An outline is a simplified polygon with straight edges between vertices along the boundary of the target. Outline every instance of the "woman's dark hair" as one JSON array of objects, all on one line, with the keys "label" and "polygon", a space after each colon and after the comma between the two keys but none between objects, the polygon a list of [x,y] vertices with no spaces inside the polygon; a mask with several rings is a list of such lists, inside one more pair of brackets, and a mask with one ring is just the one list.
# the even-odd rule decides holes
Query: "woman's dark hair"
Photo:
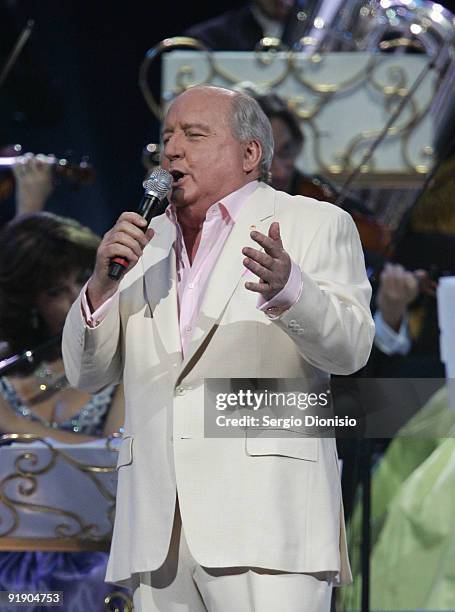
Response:
[{"label": "woman's dark hair", "polygon": [[45,212],[20,216],[9,223],[0,231],[0,340],[8,343],[10,352],[14,353],[37,346],[49,339],[49,333],[44,324],[37,315],[35,307],[37,298],[40,293],[58,285],[69,273],[77,271],[90,273],[93,268],[100,239],[92,231],[73,220]]},{"label": "woman's dark hair", "polygon": [[304,135],[300,125],[299,120],[295,113],[290,109],[285,100],[276,94],[272,93],[263,95],[256,96],[257,101],[270,121],[274,118],[279,118],[286,124],[290,131],[293,139],[298,148],[302,147],[304,142]]}]

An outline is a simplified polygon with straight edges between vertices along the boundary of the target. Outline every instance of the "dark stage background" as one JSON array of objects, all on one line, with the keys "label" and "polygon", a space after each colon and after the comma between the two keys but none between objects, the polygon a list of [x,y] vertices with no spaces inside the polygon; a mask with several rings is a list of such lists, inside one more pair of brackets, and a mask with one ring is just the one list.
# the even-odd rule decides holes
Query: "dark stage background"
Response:
[{"label": "dark stage background", "polygon": [[[76,159],[82,155],[89,155],[97,174],[96,183],[77,191],[65,184],[58,186],[46,209],[77,218],[99,233],[105,233],[123,209],[135,209],[142,192],[141,183],[144,172],[141,162],[141,152],[145,143],[158,139],[158,124],[147,107],[137,84],[139,67],[147,50],[165,37],[179,35],[190,25],[242,4],[225,0],[207,6],[202,3],[135,1],[124,3],[101,0],[90,1],[62,0],[0,0],[0,64],[4,61],[18,34],[30,17],[36,21],[33,33],[17,64],[0,91],[0,145],[20,142],[26,151],[51,153],[62,156],[71,149]],[[1,202],[0,216],[2,221],[12,214],[12,204]],[[154,91],[159,92],[159,69],[154,78]]]}]

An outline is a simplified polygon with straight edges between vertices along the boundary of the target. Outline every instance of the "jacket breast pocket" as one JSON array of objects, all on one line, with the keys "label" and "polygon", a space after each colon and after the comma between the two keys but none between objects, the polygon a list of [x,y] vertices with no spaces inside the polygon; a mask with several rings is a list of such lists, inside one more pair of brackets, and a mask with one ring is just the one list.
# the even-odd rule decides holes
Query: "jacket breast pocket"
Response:
[{"label": "jacket breast pocket", "polygon": [[[294,458],[308,461],[317,462],[319,458],[319,439],[312,437],[305,437],[298,433],[291,430],[284,429],[282,430],[275,430],[259,434],[255,433],[246,435],[246,451],[248,455],[253,457],[268,456],[281,456]],[[274,437],[270,437],[271,432]]]},{"label": "jacket breast pocket", "polygon": [[133,460],[133,436],[125,436],[122,440],[119,450],[116,469],[118,470],[121,467],[126,466],[132,464]]}]

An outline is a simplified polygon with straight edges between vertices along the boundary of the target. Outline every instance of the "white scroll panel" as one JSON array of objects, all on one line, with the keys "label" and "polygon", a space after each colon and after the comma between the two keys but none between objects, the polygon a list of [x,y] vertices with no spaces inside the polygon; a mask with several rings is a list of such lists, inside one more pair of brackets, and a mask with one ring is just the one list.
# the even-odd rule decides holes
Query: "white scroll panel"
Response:
[{"label": "white scroll panel", "polygon": [[[115,469],[118,452],[106,449],[106,439],[78,445],[61,443],[48,439],[48,443],[57,451],[55,463],[52,459],[52,451],[41,442],[21,443],[0,447],[0,535],[18,538],[38,538],[73,537],[85,539],[105,539],[111,536],[117,478]],[[84,470],[85,466],[113,468],[107,473],[101,473],[91,470],[89,475]],[[57,525],[68,525],[62,532],[56,532]],[[14,531],[7,533],[16,519],[18,523]]]},{"label": "white scroll panel", "polygon": [[[311,117],[301,121],[306,140],[304,150],[298,162],[300,168],[310,174],[322,174],[336,179],[346,175],[360,160],[371,140],[365,139],[366,133],[379,132],[384,126],[403,95],[411,86],[428,61],[426,55],[414,54],[329,53],[317,62],[302,54],[293,54],[291,66],[288,53],[280,52],[273,54],[267,53],[268,63],[260,62],[258,54],[243,52],[219,52],[208,54],[203,52],[178,50],[165,54],[162,59],[162,99],[166,103],[192,84],[207,83],[233,88],[237,84],[247,81],[267,91],[274,91],[287,99],[300,115]],[[429,108],[433,99],[435,76],[430,72],[395,124],[400,129],[398,134],[388,136],[375,153],[369,168],[364,168],[366,176],[383,184],[393,183],[393,179],[404,179],[407,184],[418,185],[431,166],[434,128]],[[317,91],[325,86],[329,91]]]}]

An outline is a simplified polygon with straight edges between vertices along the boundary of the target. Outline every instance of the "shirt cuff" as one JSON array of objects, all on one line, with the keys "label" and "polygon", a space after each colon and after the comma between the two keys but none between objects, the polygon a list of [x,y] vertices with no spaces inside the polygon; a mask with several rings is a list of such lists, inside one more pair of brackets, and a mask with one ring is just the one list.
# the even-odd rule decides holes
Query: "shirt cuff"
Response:
[{"label": "shirt cuff", "polygon": [[81,294],[81,308],[83,316],[88,327],[93,328],[97,327],[105,318],[115,297],[117,292],[109,298],[100,306],[92,313],[88,301],[87,295],[87,291],[88,281],[83,288]]},{"label": "shirt cuff", "polygon": [[376,329],[374,343],[384,354],[389,355],[397,354],[406,355],[408,354],[411,348],[411,341],[409,337],[408,326],[408,319],[407,315],[404,316],[398,333],[392,329],[384,320],[380,311],[376,311],[374,318]]},{"label": "shirt cuff", "polygon": [[262,295],[259,295],[257,306],[257,308],[265,313],[267,317],[273,319],[277,318],[297,302],[301,294],[303,282],[300,268],[295,262],[291,261],[291,271],[287,282],[285,286],[278,294],[268,301],[265,301]]}]

